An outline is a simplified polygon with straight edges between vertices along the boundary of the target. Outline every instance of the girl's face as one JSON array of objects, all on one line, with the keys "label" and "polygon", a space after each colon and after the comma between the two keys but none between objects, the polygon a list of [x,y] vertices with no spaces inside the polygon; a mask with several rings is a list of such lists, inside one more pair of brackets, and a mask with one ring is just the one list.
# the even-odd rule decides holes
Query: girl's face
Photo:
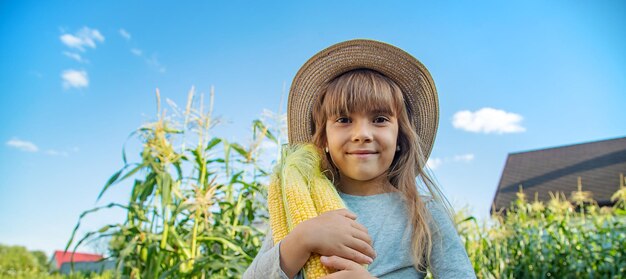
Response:
[{"label": "girl's face", "polygon": [[339,169],[341,182],[368,182],[379,178],[382,182],[386,181],[386,175],[395,155],[398,136],[398,125],[397,118],[392,115],[370,111],[363,112],[352,112],[347,115],[332,116],[328,118],[326,124],[327,145],[333,163]]}]

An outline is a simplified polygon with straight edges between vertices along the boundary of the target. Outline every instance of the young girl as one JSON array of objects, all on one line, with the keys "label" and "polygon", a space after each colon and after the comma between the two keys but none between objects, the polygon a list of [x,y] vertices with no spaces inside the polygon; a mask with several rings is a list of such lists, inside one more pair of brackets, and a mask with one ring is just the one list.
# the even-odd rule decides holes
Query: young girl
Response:
[{"label": "young girl", "polygon": [[424,66],[409,54],[391,45],[369,40],[353,40],[334,45],[313,56],[300,70],[294,79],[289,95],[288,126],[290,143],[313,143],[325,154],[322,167],[348,208],[327,212],[297,225],[284,239],[274,246],[270,230],[258,254],[243,278],[302,278],[301,270],[312,253],[321,254],[323,265],[338,270],[326,278],[424,278],[427,267],[435,278],[475,278],[473,269],[454,226],[447,201],[425,170],[425,165],[432,148],[438,123],[438,106],[437,95],[432,78]]}]

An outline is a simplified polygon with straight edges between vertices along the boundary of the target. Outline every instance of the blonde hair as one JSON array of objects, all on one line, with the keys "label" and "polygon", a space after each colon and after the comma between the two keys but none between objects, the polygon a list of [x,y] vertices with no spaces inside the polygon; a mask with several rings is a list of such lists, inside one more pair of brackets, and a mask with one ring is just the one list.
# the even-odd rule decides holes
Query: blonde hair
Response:
[{"label": "blonde hair", "polygon": [[[376,111],[393,115],[398,119],[398,143],[401,151],[397,152],[393,160],[387,175],[389,181],[402,195],[405,201],[408,216],[413,230],[411,243],[414,266],[418,271],[425,272],[429,261],[433,234],[429,227],[431,217],[425,205],[425,201],[420,197],[416,183],[418,177],[434,199],[442,204],[450,216],[452,216],[451,207],[432,178],[427,172],[426,163],[421,146],[421,142],[414,128],[415,124],[410,119],[402,92],[398,85],[387,77],[375,71],[367,69],[357,69],[345,73],[330,81],[315,102],[312,114],[314,125],[314,132],[312,141],[318,148],[323,149],[327,142],[326,125],[327,117],[335,115],[345,115],[352,111]],[[324,157],[322,168],[331,181],[335,181],[334,177],[339,177],[338,169],[334,166],[328,154]]]}]

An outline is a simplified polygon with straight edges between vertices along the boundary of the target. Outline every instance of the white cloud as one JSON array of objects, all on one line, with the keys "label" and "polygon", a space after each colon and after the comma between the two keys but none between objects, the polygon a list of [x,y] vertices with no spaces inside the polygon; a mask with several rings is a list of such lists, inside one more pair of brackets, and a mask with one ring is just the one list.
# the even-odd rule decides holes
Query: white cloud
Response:
[{"label": "white cloud", "polygon": [[105,39],[103,35],[96,29],[91,29],[87,27],[84,27],[74,34],[64,34],[60,36],[60,40],[67,46],[71,48],[75,48],[81,51],[85,51],[85,47],[96,48],[96,43],[98,42],[102,43]]},{"label": "white cloud", "polygon": [[36,152],[39,150],[37,146],[33,143],[28,141],[24,141],[14,138],[5,143],[7,144],[5,145],[21,150],[21,151],[32,152]]},{"label": "white cloud", "polygon": [[130,40],[131,38],[131,34],[124,29],[123,28],[119,30],[120,35],[126,39],[126,40]]},{"label": "white cloud", "polygon": [[455,162],[469,162],[473,160],[474,158],[474,154],[465,154],[461,155],[455,155],[452,160]]},{"label": "white cloud", "polygon": [[429,169],[434,170],[438,168],[443,162],[444,161],[440,158],[436,158],[432,157],[428,159],[427,164],[427,165]]},{"label": "white cloud", "polygon": [[82,47],[84,43],[83,42],[80,38],[74,36],[69,34],[65,34],[60,37],[60,38],[63,43],[68,46],[72,48],[78,48],[82,50],[84,50]]},{"label": "white cloud", "polygon": [[131,53],[138,57],[140,57],[144,58],[145,63],[152,68],[159,72],[164,73],[166,70],[165,66],[162,65],[157,58],[156,54],[154,54],[150,57],[144,57],[143,52],[141,49],[135,48],[130,49]]},{"label": "white cloud", "polygon": [[69,69],[64,71],[61,76],[63,80],[63,86],[66,90],[72,87],[79,88],[83,87],[87,87],[89,84],[87,73],[86,71],[80,71],[72,69]]},{"label": "white cloud", "polygon": [[427,162],[427,166],[432,170],[434,170],[440,167],[445,164],[454,163],[468,163],[474,160],[474,154],[468,153],[469,154],[456,155],[450,158],[451,157],[447,157],[441,158],[433,157],[429,158]]},{"label": "white cloud", "polygon": [[151,58],[146,58],[146,63],[159,72],[164,73],[166,70],[165,66],[162,65],[158,60],[156,56],[156,54],[153,54]]},{"label": "white cloud", "polygon": [[86,63],[89,62],[85,59],[79,54],[74,52],[69,52],[65,51],[67,52],[63,52],[64,55],[72,59],[81,63]]},{"label": "white cloud", "polygon": [[[32,142],[20,140],[16,138],[14,138],[6,142],[7,147],[8,146],[22,151],[35,153],[39,151],[39,147]],[[53,149],[47,149],[44,153],[51,156],[58,156],[69,157],[69,153],[66,151],[61,151]],[[78,147],[74,147],[71,151],[78,152]]]},{"label": "white cloud", "polygon": [[142,52],[143,54],[142,50],[136,48],[132,48],[131,50],[131,54],[132,53],[137,56],[142,56]]},{"label": "white cloud", "polygon": [[488,134],[493,133],[501,134],[506,133],[517,133],[526,131],[526,129],[519,124],[524,119],[521,115],[492,108],[486,107],[474,112],[466,110],[455,113],[453,117],[453,125],[455,128],[471,132]]},{"label": "white cloud", "polygon": [[46,153],[48,155],[54,156],[58,156],[69,157],[69,154],[67,152],[63,151],[59,151],[51,149],[49,150],[47,150]]},{"label": "white cloud", "polygon": [[[165,73],[167,68],[163,65],[161,63],[158,59],[156,53],[153,53],[150,57],[148,54],[144,55],[144,51],[142,49],[138,48],[131,48],[130,51],[132,54],[138,57],[141,57],[149,67],[161,73]],[[122,29],[119,30],[120,35],[126,39],[126,40],[130,41],[132,36],[129,32],[122,28]]]}]

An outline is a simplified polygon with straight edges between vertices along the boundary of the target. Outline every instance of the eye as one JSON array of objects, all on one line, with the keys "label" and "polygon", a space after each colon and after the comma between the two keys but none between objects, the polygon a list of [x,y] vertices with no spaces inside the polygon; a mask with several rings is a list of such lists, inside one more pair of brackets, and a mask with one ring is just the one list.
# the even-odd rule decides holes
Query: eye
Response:
[{"label": "eye", "polygon": [[347,117],[343,116],[342,117],[338,117],[336,120],[337,123],[349,123],[350,121],[351,120]]},{"label": "eye", "polygon": [[374,118],[374,122],[377,123],[383,123],[390,120],[388,119],[390,118],[388,118],[384,116],[378,116]]}]

